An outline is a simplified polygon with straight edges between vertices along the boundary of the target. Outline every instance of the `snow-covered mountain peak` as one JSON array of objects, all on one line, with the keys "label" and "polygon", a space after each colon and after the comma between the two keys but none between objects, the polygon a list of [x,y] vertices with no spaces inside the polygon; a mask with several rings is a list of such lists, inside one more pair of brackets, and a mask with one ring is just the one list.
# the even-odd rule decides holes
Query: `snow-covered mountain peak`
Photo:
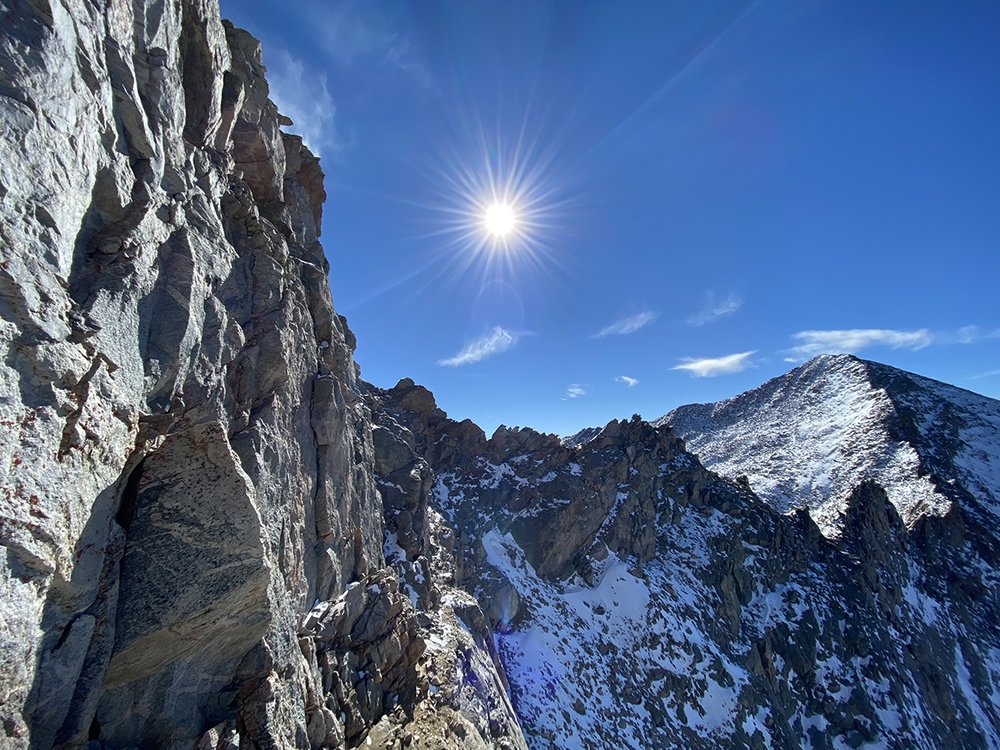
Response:
[{"label": "snow-covered mountain peak", "polygon": [[756,388],[722,402],[679,407],[658,420],[657,424],[670,424],[707,467],[728,477],[746,476],[756,493],[782,511],[806,506],[826,536],[837,536],[849,494],[864,480],[871,479],[883,486],[908,527],[925,515],[944,515],[956,500],[973,513],[1000,514],[1000,402],[943,383],[849,355],[822,355]]},{"label": "snow-covered mountain peak", "polygon": [[[634,418],[583,431],[562,441],[527,430],[500,430],[491,438],[443,418],[410,383],[372,395],[406,441],[427,447],[435,477],[430,507],[453,531],[456,582],[480,601],[527,745],[534,750],[565,748],[864,747],[999,747],[995,684],[1000,684],[996,598],[1000,552],[990,512],[996,402],[850,356],[821,357],[731,401],[679,410],[704,441],[691,446],[726,466],[732,480],[745,474],[766,500],[761,501],[744,482],[726,480],[705,469],[673,430]],[[806,511],[782,515],[771,506],[806,506],[823,525],[826,539]],[[390,481],[406,482],[405,461]]]}]

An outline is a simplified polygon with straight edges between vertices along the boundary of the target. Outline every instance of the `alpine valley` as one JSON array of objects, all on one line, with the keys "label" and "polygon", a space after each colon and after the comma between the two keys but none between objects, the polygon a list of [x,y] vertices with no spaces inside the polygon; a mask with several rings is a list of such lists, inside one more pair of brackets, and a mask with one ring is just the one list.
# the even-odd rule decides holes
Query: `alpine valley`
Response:
[{"label": "alpine valley", "polygon": [[386,391],[362,381],[353,359],[354,336],[332,305],[319,227],[325,194],[323,171],[269,98],[258,42],[221,18],[215,0],[0,0],[0,721],[0,745],[12,748],[699,748],[1000,748],[1000,401],[848,355],[824,355],[728,402],[682,407],[651,423],[634,416],[566,438],[502,426],[489,439],[473,422],[449,420],[428,390],[406,379]]}]

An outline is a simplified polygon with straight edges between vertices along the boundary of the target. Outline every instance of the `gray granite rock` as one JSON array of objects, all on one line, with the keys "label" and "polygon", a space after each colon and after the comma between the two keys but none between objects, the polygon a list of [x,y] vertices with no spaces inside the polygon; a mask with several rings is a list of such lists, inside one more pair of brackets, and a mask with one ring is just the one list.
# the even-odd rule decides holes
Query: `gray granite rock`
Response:
[{"label": "gray granite rock", "polygon": [[[529,429],[500,428],[489,440],[475,424],[450,420],[429,391],[407,379],[385,392],[358,379],[354,335],[332,306],[320,233],[324,172],[269,99],[259,45],[249,34],[220,20],[215,0],[138,0],[131,2],[0,0],[0,673],[0,742],[4,747],[333,748],[366,746],[427,748],[994,747],[1000,740],[995,685],[1000,684],[995,470],[1000,419],[996,406],[907,374],[848,358],[814,365],[776,384],[787,399],[749,394],[720,428],[753,426],[705,452],[730,480],[707,470],[670,427],[631,418],[561,440]],[[801,438],[844,427],[833,505],[818,483],[802,489],[789,467],[816,468],[815,451],[781,457],[792,424]],[[693,406],[685,412],[703,427],[713,408]]]},{"label": "gray granite rock", "polygon": [[[439,699],[428,696],[431,628],[444,629],[442,609],[420,613],[443,596],[431,579],[432,533],[425,512],[430,470],[406,449],[401,458],[382,449],[352,361],[354,337],[332,306],[319,234],[324,191],[320,164],[298,137],[281,132],[282,118],[269,98],[258,42],[221,19],[215,0],[148,0],[132,3],[0,2],[0,243],[0,600],[0,713],[5,747],[37,747],[345,747],[404,732],[417,715],[434,727]],[[496,666],[485,651],[475,674],[501,688],[488,694],[495,705],[473,711],[449,698],[456,726],[483,733],[483,747],[524,745]],[[425,577],[423,600],[403,596],[384,555],[384,503],[376,478],[376,454],[402,488],[385,505],[404,514],[392,523]],[[436,639],[432,657],[447,666],[483,649],[451,616],[451,635]]]}]

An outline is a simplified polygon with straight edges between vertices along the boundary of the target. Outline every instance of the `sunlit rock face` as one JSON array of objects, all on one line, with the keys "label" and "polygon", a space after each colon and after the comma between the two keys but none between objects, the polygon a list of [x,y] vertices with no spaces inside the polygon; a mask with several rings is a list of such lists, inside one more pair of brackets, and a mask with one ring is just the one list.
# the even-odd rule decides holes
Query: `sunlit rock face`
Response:
[{"label": "sunlit rock face", "polygon": [[413,747],[523,747],[479,606],[432,577],[447,563],[428,565],[438,532],[425,508],[427,486],[410,487],[406,555],[427,565],[420,598],[406,596],[385,560],[386,533],[371,420],[352,359],[353,336],[332,308],[319,230],[324,193],[320,164],[297,137],[281,133],[282,118],[270,101],[257,41],[220,20],[217,3],[207,0],[108,3],[28,1],[2,4],[0,36],[0,228],[3,250],[0,260],[0,618],[0,715],[4,747],[248,747],[338,747],[406,740]]},{"label": "sunlit rock face", "polygon": [[[0,721],[4,748],[325,748],[920,747],[1000,746],[996,509],[1000,437],[996,403],[857,359],[818,360],[738,408],[691,407],[654,426],[634,417],[565,440],[526,429],[499,429],[489,440],[474,423],[450,421],[430,392],[407,379],[384,391],[358,379],[352,334],[332,306],[319,234],[324,173],[269,100],[257,41],[220,20],[211,0],[151,0],[117,3],[0,0],[0,429]],[[828,457],[830,483],[819,482],[816,456]],[[811,439],[837,434],[836,451]]]}]

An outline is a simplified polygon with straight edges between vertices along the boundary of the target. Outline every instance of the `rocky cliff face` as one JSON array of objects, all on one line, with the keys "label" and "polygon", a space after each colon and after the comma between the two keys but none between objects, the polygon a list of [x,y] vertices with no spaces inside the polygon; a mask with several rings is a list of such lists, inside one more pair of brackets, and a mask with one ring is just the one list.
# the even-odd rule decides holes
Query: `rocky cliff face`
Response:
[{"label": "rocky cliff face", "polygon": [[[489,440],[474,423],[450,421],[427,390],[406,379],[388,391],[362,383],[352,359],[354,337],[332,307],[319,235],[324,173],[269,100],[258,45],[248,34],[221,21],[212,0],[62,1],[0,0],[0,524],[0,715],[3,747],[337,748],[362,746],[427,748],[1000,746],[996,524],[996,412],[936,396],[920,379],[868,365],[870,392],[887,392],[893,408],[864,396],[836,407],[841,384],[828,372],[742,409],[742,423],[803,425],[803,437],[836,428],[840,412],[871,417],[892,438],[871,443],[869,426],[845,433],[844,453],[835,457],[837,534],[790,507],[824,506],[781,471],[702,464],[678,436],[712,459],[688,427],[618,420],[567,442],[526,429],[499,429]],[[725,439],[746,457],[785,438],[764,431]],[[877,466],[908,467],[916,473],[853,471],[851,442]]]},{"label": "rocky cliff face", "polygon": [[[445,588],[427,570],[420,600],[404,596],[384,556],[385,522],[375,466],[381,459],[352,358],[353,336],[332,308],[319,236],[324,174],[299,138],[281,133],[283,119],[269,99],[256,40],[219,19],[217,3],[203,0],[96,3],[32,1],[0,3],[0,172],[2,255],[0,262],[0,593],[0,710],[6,747],[193,747],[336,747],[392,738],[422,747],[523,746],[486,633],[463,622],[481,617],[474,602]],[[431,519],[419,512],[410,523],[412,561],[432,560],[438,543]],[[478,690],[445,689],[463,674],[478,675]],[[405,503],[424,508],[424,487],[411,487]]]}]

